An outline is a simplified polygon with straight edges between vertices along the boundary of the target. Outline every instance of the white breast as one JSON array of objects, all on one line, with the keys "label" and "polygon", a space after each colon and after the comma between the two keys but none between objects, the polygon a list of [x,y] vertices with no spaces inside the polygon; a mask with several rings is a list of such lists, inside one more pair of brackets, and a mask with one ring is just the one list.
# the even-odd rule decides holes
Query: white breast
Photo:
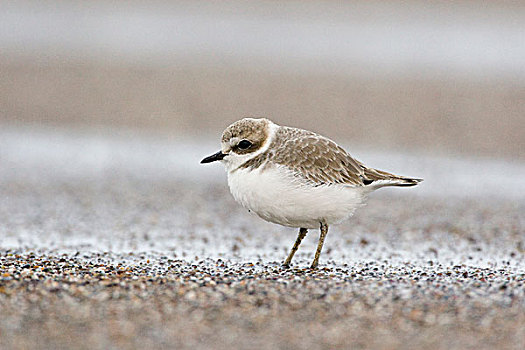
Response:
[{"label": "white breast", "polygon": [[239,169],[232,171],[228,171],[228,184],[233,197],[244,207],[254,212],[267,221],[291,227],[318,228],[321,221],[331,224],[339,222],[351,216],[357,207],[362,204],[364,193],[359,188],[342,185],[325,185],[314,187],[295,177],[292,172],[283,166],[271,166],[261,170]]}]

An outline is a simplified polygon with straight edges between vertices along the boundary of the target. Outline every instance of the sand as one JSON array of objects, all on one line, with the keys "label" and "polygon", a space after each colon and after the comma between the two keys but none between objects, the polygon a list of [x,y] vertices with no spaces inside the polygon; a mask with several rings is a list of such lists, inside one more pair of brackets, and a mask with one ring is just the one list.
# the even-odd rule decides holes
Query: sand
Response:
[{"label": "sand", "polygon": [[[525,343],[525,203],[522,198],[480,194],[470,197],[463,194],[452,196],[417,188],[385,190],[371,196],[367,206],[361,208],[351,220],[330,229],[318,270],[309,269],[318,236],[316,229],[308,233],[289,270],[280,265],[294,241],[297,231],[266,223],[238,206],[229,195],[223,173],[211,167],[183,171],[161,156],[157,169],[143,159],[144,173],[137,172],[129,155],[118,158],[119,150],[106,155],[121,167],[105,168],[106,160],[88,162],[91,152],[73,162],[64,148],[65,159],[51,159],[49,151],[24,159],[14,147],[3,146],[17,158],[5,154],[0,180],[0,349],[50,349],[167,348],[218,349],[241,348],[273,349],[326,348],[394,349],[522,349]],[[59,147],[75,148],[67,143]]]}]

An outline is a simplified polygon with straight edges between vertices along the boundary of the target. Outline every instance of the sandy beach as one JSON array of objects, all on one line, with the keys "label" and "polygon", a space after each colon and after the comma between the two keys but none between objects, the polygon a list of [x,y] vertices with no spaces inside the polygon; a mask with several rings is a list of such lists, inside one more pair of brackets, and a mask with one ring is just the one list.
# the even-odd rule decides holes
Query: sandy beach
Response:
[{"label": "sandy beach", "polygon": [[[318,231],[309,232],[290,270],[280,266],[295,238],[295,230],[267,223],[236,205],[228,191],[222,167],[197,164],[210,145],[181,144],[143,138],[123,139],[86,133],[73,136],[13,129],[2,134],[3,166],[0,178],[0,309],[0,347],[5,349],[46,348],[104,349],[109,348],[286,348],[521,349],[525,339],[525,259],[523,182],[508,189],[491,175],[478,177],[479,189],[465,187],[465,192],[439,184],[436,168],[450,167],[451,160],[429,161],[424,157],[409,154],[396,159],[388,154],[362,154],[371,161],[400,169],[406,161],[417,166],[406,166],[407,172],[433,180],[417,188],[377,191],[352,219],[330,230],[318,271],[307,268],[314,254]],[[472,181],[466,166],[450,173],[450,182]],[[517,164],[475,162],[482,167],[521,170]],[[187,149],[185,156],[173,157],[177,149]]]}]

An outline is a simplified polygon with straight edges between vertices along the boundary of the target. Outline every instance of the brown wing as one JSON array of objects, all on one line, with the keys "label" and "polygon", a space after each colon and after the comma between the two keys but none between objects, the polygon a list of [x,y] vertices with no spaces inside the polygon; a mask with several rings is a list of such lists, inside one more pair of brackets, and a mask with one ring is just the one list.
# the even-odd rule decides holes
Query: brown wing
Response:
[{"label": "brown wing", "polygon": [[356,186],[363,186],[364,167],[349,155],[345,150],[329,139],[309,131],[299,129],[284,127],[280,127],[274,140],[274,145],[270,148],[274,151],[268,158],[274,163],[286,166],[296,172],[298,176],[302,177],[316,185],[331,184],[344,184]]},{"label": "brown wing", "polygon": [[249,160],[240,166],[240,168],[258,168],[268,163],[283,165],[294,171],[295,175],[311,182],[314,186],[336,184],[343,184],[353,186],[366,186],[370,185],[375,188],[386,186],[415,186],[423,179],[405,177],[368,167],[353,158],[342,148],[330,139],[309,131],[287,127],[279,127],[272,143],[267,151]]}]

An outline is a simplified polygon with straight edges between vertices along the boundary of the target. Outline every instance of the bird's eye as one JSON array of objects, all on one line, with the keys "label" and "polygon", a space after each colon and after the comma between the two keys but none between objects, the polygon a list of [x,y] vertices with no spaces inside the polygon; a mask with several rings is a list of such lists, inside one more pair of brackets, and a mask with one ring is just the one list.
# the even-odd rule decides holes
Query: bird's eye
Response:
[{"label": "bird's eye", "polygon": [[242,150],[246,150],[250,148],[252,145],[253,144],[249,141],[247,140],[243,140],[239,142],[238,147],[238,148]]}]

